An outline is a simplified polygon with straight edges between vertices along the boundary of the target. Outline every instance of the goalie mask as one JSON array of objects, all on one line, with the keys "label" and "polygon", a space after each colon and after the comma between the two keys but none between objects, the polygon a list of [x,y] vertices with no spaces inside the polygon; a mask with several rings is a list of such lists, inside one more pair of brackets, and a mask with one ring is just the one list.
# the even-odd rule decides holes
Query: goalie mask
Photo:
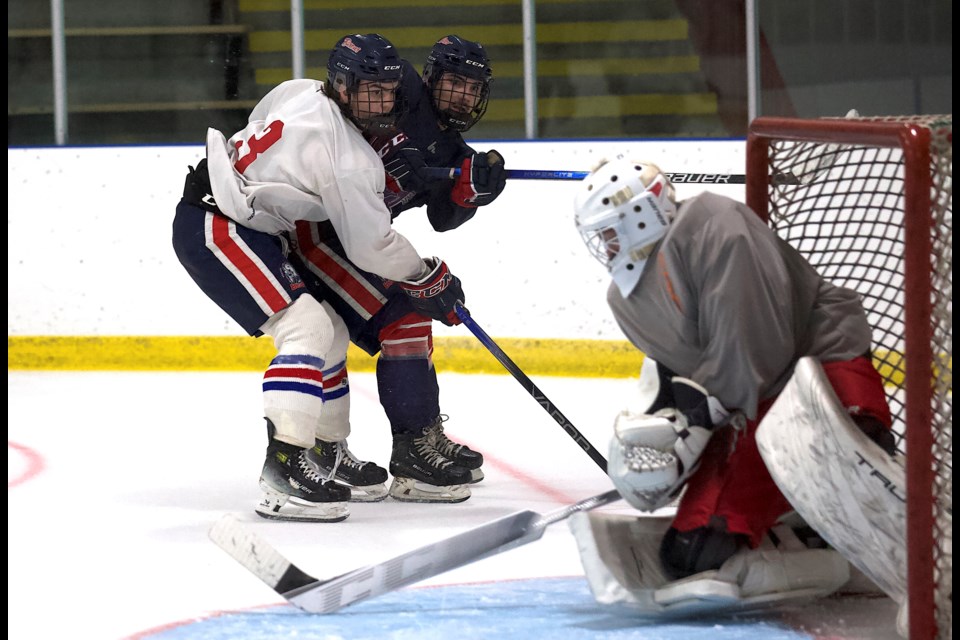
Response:
[{"label": "goalie mask", "polygon": [[[328,77],[324,87],[324,93],[336,102],[345,116],[365,132],[373,134],[385,134],[393,132],[400,117],[404,115],[406,106],[399,88],[401,76],[401,59],[396,49],[388,40],[377,34],[353,34],[341,38],[332,49],[327,63]],[[346,102],[339,90],[345,91],[347,96]]]},{"label": "goalie mask", "polygon": [[676,212],[675,192],[669,180],[655,164],[630,161],[620,156],[611,161],[604,161],[585,178],[575,199],[575,224],[590,253],[606,267],[623,296],[627,297],[637,284],[646,261],[658,241],[665,235]]},{"label": "goalie mask", "polygon": [[461,132],[467,131],[482,118],[487,108],[492,78],[492,72],[486,52],[482,45],[449,34],[437,42],[428,57],[423,73],[423,78],[430,91],[432,104],[439,120],[445,127]]}]

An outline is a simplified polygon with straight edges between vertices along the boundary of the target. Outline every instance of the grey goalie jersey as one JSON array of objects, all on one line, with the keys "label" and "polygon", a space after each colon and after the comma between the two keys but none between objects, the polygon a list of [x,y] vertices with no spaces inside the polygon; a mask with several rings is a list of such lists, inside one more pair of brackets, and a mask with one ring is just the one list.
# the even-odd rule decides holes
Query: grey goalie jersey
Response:
[{"label": "grey goalie jersey", "polygon": [[810,355],[822,361],[848,360],[869,352],[871,331],[857,293],[825,281],[801,255],[772,232],[746,205],[716,194],[705,193],[680,203],[675,221],[646,262],[638,285],[625,299],[613,283],[606,294],[613,314],[628,339],[647,355],[678,374],[700,383],[729,409],[738,409],[754,420],[759,402],[775,395],[786,382],[797,358]]}]

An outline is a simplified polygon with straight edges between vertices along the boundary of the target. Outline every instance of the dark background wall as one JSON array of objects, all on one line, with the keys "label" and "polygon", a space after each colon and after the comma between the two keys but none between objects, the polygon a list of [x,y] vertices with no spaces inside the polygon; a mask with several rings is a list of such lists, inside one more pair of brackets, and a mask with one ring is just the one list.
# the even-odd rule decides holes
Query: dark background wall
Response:
[{"label": "dark background wall", "polygon": [[[251,107],[273,86],[291,77],[290,10],[285,0],[169,0],[163,3],[131,3],[118,0],[65,0],[69,144],[199,143],[208,125],[230,132],[241,127]],[[748,123],[745,0],[540,0],[536,2],[539,136],[543,138],[719,138],[744,136]],[[757,0],[761,73],[760,115],[814,117],[843,115],[852,107],[865,116],[952,112],[952,4],[947,0],[813,0],[801,2]],[[327,52],[339,36],[352,32],[381,32],[419,68],[434,41],[451,32],[485,44],[495,72],[494,95],[485,119],[470,132],[471,138],[524,138],[522,6],[520,0],[448,4],[422,0],[397,0],[393,4],[365,0],[305,0],[306,76],[323,79]],[[53,95],[49,3],[8,1],[8,146],[54,144]]]}]

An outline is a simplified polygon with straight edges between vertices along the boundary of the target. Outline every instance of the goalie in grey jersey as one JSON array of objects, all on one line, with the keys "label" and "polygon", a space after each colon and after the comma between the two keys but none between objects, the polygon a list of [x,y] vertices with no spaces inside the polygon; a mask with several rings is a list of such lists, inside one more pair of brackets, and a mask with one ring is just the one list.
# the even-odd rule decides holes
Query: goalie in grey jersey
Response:
[{"label": "goalie in grey jersey", "polygon": [[[591,253],[608,269],[612,279],[606,301],[627,339],[647,356],[641,377],[657,381],[657,396],[644,412],[623,411],[616,417],[607,472],[626,501],[641,511],[657,511],[682,492],[675,516],[656,535],[649,564],[658,567],[651,585],[662,591],[638,589],[624,597],[644,599],[651,609],[698,599],[691,594],[706,586],[737,602],[764,593],[796,593],[810,588],[824,595],[838,588],[848,577],[847,562],[832,549],[806,549],[778,521],[795,508],[780,491],[757,448],[757,426],[790,379],[801,357],[818,361],[844,409],[883,457],[894,452],[894,439],[882,381],[870,360],[871,330],[857,293],[825,281],[799,253],[777,236],[745,204],[708,192],[677,204],[671,183],[655,165],[619,157],[596,168],[584,181],[575,201],[576,226]],[[600,535],[595,527],[577,540],[631,543],[610,530]],[[589,577],[588,555],[597,562],[612,552],[594,549],[583,557]],[[611,587],[593,582],[594,594]]]}]

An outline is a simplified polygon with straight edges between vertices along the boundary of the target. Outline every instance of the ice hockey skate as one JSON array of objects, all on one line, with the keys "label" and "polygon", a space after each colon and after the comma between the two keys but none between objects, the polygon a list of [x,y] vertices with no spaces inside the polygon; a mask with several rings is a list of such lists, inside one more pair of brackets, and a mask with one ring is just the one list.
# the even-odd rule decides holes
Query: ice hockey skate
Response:
[{"label": "ice hockey skate", "polygon": [[467,468],[471,473],[471,484],[479,482],[485,477],[482,470],[483,458],[482,454],[471,449],[465,445],[455,442],[444,434],[443,424],[449,417],[441,413],[427,428],[434,439],[434,446],[443,456],[453,461],[458,465]]},{"label": "ice hockey skate", "polygon": [[255,510],[260,516],[270,519],[296,521],[337,522],[347,519],[349,513],[346,502],[350,499],[350,489],[333,481],[323,478],[307,457],[307,449],[276,440],[274,425],[268,420],[268,444],[266,457],[260,479],[260,486],[264,494]]},{"label": "ice hockey skate", "polygon": [[340,484],[348,487],[351,491],[350,501],[358,502],[375,502],[383,500],[387,497],[387,490],[385,485],[388,475],[385,469],[372,462],[359,460],[349,449],[346,441],[328,442],[317,439],[314,447],[307,451],[307,460],[314,464],[317,471],[324,478],[334,480]]},{"label": "ice hockey skate", "polygon": [[435,433],[428,424],[420,433],[402,434],[394,435],[390,471],[394,478],[388,494],[397,500],[411,502],[448,502],[455,503],[467,500],[471,494],[468,485],[471,481],[471,474],[470,470],[443,456],[435,445]]}]

